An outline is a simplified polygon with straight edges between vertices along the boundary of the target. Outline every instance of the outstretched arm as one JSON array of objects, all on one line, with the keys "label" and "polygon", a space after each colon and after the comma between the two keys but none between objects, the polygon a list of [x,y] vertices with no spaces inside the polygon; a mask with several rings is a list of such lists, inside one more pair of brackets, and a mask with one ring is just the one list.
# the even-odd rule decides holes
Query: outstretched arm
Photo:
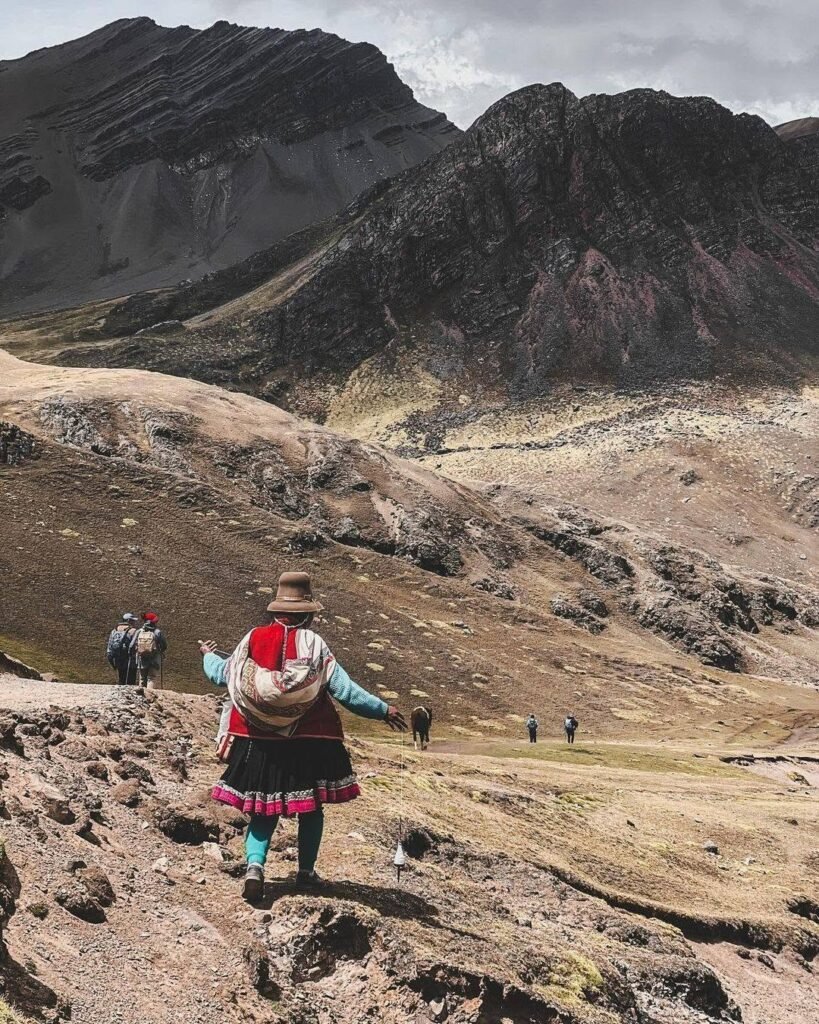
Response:
[{"label": "outstretched arm", "polygon": [[214,652],[215,643],[211,641],[205,642],[200,641],[200,650],[203,655],[203,670],[208,679],[217,686],[223,687],[227,685],[227,671],[228,659],[222,657]]},{"label": "outstretched arm", "polygon": [[388,705],[378,697],[370,693],[352,680],[340,664],[337,663],[329,682],[328,687],[331,696],[347,710],[360,717],[384,721],[392,728],[396,728],[402,731],[406,728],[406,724],[400,712],[395,708]]}]

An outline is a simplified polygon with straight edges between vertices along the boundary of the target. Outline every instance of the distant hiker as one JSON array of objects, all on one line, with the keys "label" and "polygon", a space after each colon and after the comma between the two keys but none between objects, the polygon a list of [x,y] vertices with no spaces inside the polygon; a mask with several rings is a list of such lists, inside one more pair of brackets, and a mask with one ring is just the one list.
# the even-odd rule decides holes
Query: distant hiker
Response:
[{"label": "distant hiker", "polygon": [[579,724],[577,719],[571,714],[564,719],[564,729],[566,734],[567,742],[573,744],[575,737],[575,733]]},{"label": "distant hiker", "polygon": [[138,622],[136,615],[128,612],[122,614],[120,621],[109,635],[106,654],[108,663],[118,672],[118,685],[134,685],[136,681],[136,659],[131,650],[131,645]]},{"label": "distant hiker", "polygon": [[163,663],[168,641],[159,628],[157,615],[151,611],[142,613],[142,625],[134,634],[131,644],[131,650],[135,656],[140,685],[152,690],[163,686]]},{"label": "distant hiker", "polygon": [[540,724],[532,711],[526,720],[526,726],[528,731],[530,743],[537,743],[537,731]]},{"label": "distant hiker", "polygon": [[342,725],[332,699],[360,717],[384,721],[392,730],[407,730],[403,714],[355,683],[338,663],[321,637],[309,628],[322,605],[313,598],[308,574],[290,571],[280,577],[276,596],[266,609],[274,614],[272,623],[252,629],[227,659],[216,654],[214,641],[199,641],[205,675],[216,685],[228,687],[231,707],[227,731],[220,742],[219,755],[228,767],[211,792],[213,797],[250,815],[245,844],[247,866],[243,889],[244,898],[253,903],[263,895],[264,867],[272,836],[280,817],[299,816],[297,887],[309,887],[321,884],[315,867],[323,830],[323,804],[349,802],[361,793],[344,743]]},{"label": "distant hiker", "polygon": [[432,720],[432,710],[427,706],[418,706],[411,712],[411,727],[412,731],[414,748],[417,749],[418,738],[420,739],[422,752],[429,743],[429,737]]}]

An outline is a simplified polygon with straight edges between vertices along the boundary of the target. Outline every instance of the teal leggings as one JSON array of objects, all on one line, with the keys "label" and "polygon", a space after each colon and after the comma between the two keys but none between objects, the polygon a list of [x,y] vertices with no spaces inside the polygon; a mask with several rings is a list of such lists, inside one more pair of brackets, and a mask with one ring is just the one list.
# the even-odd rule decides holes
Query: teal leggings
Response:
[{"label": "teal leggings", "polygon": [[[324,819],[323,811],[320,806],[316,811],[298,814],[298,861],[299,871],[313,871],[318,854],[323,832]],[[279,820],[279,815],[273,816],[253,816],[248,826],[245,840],[246,864],[265,864],[271,840]]]}]

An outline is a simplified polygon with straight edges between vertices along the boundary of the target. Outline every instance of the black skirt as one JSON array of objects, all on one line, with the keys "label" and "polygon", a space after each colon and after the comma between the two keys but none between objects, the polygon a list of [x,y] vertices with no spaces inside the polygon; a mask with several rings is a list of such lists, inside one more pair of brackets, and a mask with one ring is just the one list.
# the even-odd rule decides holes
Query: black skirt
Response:
[{"label": "black skirt", "polygon": [[212,791],[213,798],[241,810],[248,815],[287,816],[315,811],[324,803],[342,803],[356,798],[360,792],[348,753],[342,741],[335,739],[298,738],[275,740],[259,740],[236,736],[233,742],[226,770]]}]

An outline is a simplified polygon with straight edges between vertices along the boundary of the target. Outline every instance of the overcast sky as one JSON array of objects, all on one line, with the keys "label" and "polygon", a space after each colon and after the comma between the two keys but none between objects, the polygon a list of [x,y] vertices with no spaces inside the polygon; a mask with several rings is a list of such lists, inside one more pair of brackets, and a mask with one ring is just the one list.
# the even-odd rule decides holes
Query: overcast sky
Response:
[{"label": "overcast sky", "polygon": [[773,124],[801,116],[819,115],[819,39],[816,0],[280,0],[18,0],[0,0],[0,58],[16,58],[31,50],[79,36],[117,18],[147,15],[164,25],[186,24],[202,28],[219,19],[262,26],[324,28],[350,39],[372,41],[385,52],[422,102],[443,110],[464,128],[495,99],[515,88],[534,82],[561,81],[579,95],[647,86],[682,94],[709,94],[732,109],[756,112]]}]

